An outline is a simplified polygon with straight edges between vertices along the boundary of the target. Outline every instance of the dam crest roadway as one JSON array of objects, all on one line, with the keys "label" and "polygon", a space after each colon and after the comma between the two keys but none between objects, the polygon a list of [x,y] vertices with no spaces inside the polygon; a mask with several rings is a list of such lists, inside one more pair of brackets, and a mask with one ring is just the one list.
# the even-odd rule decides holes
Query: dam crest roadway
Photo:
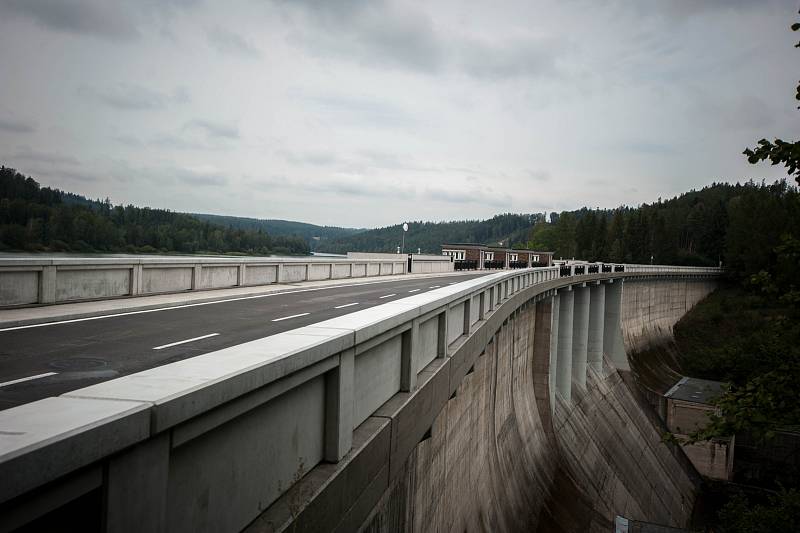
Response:
[{"label": "dam crest roadway", "polygon": [[[60,361],[80,349],[88,358],[104,359],[100,352],[128,353],[120,358],[119,376],[85,386],[80,380],[58,380],[60,373],[2,387],[35,390],[50,383],[54,388],[45,398],[3,397],[10,407],[0,412],[0,525],[5,529],[46,527],[66,520],[85,531],[528,531],[542,524],[559,524],[563,531],[607,530],[617,514],[681,528],[688,523],[698,487],[697,474],[680,451],[661,441],[659,430],[646,416],[628,382],[627,352],[669,337],[672,325],[712,290],[720,273],[718,269],[650,265],[586,265],[581,271],[546,267],[456,277],[452,274],[115,317],[0,331],[0,338],[43,339],[37,354],[24,357],[3,382],[44,373],[51,366],[25,366],[22,360]],[[57,344],[57,328],[77,328],[72,348],[67,340]],[[244,315],[258,315],[256,329]],[[270,300],[273,311],[257,307]]]}]

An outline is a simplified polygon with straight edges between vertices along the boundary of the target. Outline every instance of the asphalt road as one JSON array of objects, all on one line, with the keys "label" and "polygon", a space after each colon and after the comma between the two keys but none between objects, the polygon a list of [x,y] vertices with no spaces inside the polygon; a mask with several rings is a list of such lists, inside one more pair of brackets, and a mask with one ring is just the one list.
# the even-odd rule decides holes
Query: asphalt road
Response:
[{"label": "asphalt road", "polygon": [[80,319],[31,327],[0,329],[0,410],[84,387],[96,383],[300,327],[483,275],[441,276],[327,288],[309,289],[169,308],[159,310],[135,311],[105,318]]}]

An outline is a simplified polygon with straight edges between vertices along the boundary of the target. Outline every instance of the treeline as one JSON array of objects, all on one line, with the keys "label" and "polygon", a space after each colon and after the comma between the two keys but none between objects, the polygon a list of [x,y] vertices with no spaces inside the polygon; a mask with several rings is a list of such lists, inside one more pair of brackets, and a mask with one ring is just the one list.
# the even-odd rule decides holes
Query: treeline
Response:
[{"label": "treeline", "polygon": [[416,252],[418,248],[424,253],[440,254],[442,243],[480,243],[496,245],[502,242],[504,246],[511,245],[523,246],[528,238],[531,226],[538,221],[544,219],[544,214],[501,214],[487,220],[469,220],[446,222],[429,222],[415,221],[409,222],[409,230],[403,235],[402,224],[379,228],[332,240],[319,245],[319,251],[335,253],[345,253],[349,251],[365,251],[395,253],[404,241],[405,252]]},{"label": "treeline", "polygon": [[666,200],[633,208],[623,207],[611,210],[581,210],[551,215],[551,223],[538,223],[531,229],[528,248],[553,250],[556,257],[611,261],[616,262],[716,266],[721,262],[730,271],[741,276],[748,276],[770,268],[776,261],[776,250],[787,237],[800,237],[800,196],[796,187],[783,180],[771,184],[751,182],[743,184],[719,183]]},{"label": "treeline", "polygon": [[0,250],[146,253],[167,252],[194,253],[198,252],[264,254],[308,254],[310,249],[304,239],[296,237],[273,237],[261,230],[230,228],[202,221],[190,215],[159,209],[114,205],[108,200],[97,201],[48,187],[41,187],[34,179],[24,176],[12,168],[0,167]]},{"label": "treeline", "polygon": [[306,240],[314,251],[321,247],[319,243],[326,241],[355,234],[366,230],[362,229],[338,227],[332,226],[322,226],[301,222],[273,219],[258,219],[254,218],[193,213],[192,215],[199,219],[210,223],[235,229],[260,230],[273,235],[297,236]]}]

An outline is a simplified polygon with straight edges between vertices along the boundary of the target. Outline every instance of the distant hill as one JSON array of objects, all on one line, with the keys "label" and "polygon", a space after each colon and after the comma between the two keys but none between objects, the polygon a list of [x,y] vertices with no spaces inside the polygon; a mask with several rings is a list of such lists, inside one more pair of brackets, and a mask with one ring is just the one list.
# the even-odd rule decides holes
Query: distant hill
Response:
[{"label": "distant hill", "polygon": [[[322,242],[349,236],[367,230],[363,229],[326,226],[320,226],[301,222],[273,219],[259,219],[253,218],[194,213],[191,215],[205,222],[236,229],[263,231],[274,236],[299,237],[308,242],[312,249],[316,251]],[[315,238],[319,238],[317,243]]]},{"label": "distant hill", "polygon": [[[405,236],[405,251],[415,251],[419,248],[424,253],[441,253],[441,244],[449,242],[462,242],[496,244],[502,241],[503,245],[524,246],[527,242],[533,225],[544,218],[544,214],[502,214],[487,220],[469,220],[449,222],[410,222],[408,231]],[[349,251],[395,252],[403,237],[402,224],[365,231],[319,243],[317,252],[344,253]]]},{"label": "distant hill", "polygon": [[309,246],[303,238],[290,236],[274,235],[257,228],[228,227],[182,213],[144,207],[114,205],[108,200],[92,200],[80,195],[42,186],[33,179],[0,164],[0,251],[60,252],[195,253],[273,254],[309,254]]}]

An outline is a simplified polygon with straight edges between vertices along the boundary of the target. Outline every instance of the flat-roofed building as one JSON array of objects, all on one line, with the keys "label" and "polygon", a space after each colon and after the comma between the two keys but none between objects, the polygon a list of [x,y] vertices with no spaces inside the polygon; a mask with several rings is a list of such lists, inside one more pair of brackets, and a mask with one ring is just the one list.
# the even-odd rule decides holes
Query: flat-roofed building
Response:
[{"label": "flat-roofed building", "polygon": [[498,246],[490,246],[478,243],[444,243],[442,247],[442,254],[451,257],[454,262],[465,262],[460,265],[466,268],[487,269],[519,268],[551,266],[552,262],[553,252],[549,252],[507,248]]}]

